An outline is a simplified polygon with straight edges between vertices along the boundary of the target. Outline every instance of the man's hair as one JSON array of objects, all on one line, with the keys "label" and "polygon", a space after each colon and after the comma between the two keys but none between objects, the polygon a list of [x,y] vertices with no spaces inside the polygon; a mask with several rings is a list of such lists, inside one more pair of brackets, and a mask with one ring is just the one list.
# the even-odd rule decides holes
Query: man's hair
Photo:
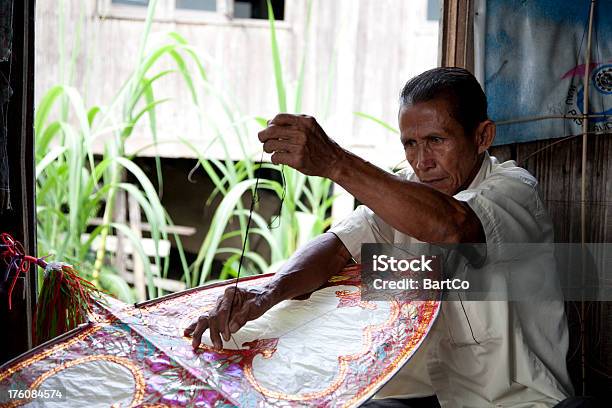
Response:
[{"label": "man's hair", "polygon": [[401,92],[400,101],[400,107],[408,106],[437,99],[444,99],[449,103],[451,114],[464,129],[466,135],[470,135],[481,122],[488,119],[487,110],[487,100],[482,88],[475,77],[466,69],[454,67],[441,67],[426,71],[408,81]]}]

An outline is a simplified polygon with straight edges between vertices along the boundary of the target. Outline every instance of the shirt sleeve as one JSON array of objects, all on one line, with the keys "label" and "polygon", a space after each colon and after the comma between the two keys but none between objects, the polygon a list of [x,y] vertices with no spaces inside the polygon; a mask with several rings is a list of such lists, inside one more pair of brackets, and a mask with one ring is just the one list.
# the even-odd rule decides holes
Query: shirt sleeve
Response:
[{"label": "shirt sleeve", "polygon": [[329,231],[335,234],[342,242],[356,262],[361,263],[361,243],[392,243],[394,235],[392,227],[375,214],[366,206],[360,205],[354,210],[352,214],[333,226]]},{"label": "shirt sleeve", "polygon": [[493,175],[488,178],[476,188],[462,191],[453,197],[458,200],[465,202],[474,212],[481,222],[486,238],[488,248],[498,246],[504,243],[519,243],[552,242],[552,223],[542,203],[537,190],[537,182],[526,170],[520,169],[522,171],[508,171]]}]

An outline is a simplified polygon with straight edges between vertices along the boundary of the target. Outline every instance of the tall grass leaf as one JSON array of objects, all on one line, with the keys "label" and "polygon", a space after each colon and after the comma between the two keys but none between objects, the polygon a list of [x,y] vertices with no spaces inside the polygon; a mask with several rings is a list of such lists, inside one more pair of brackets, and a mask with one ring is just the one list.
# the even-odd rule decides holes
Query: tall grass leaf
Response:
[{"label": "tall grass leaf", "polygon": [[[164,220],[159,220],[156,213],[153,209],[149,201],[139,189],[135,185],[128,183],[119,183],[118,187],[124,190],[133,197],[134,197],[145,214],[145,218],[151,227],[151,235],[154,240],[159,240],[162,236],[162,232],[160,232],[159,225],[163,225]],[[165,232],[163,238],[166,239]]]},{"label": "tall grass leaf", "polygon": [[87,234],[87,239],[81,239],[81,245],[78,252],[83,259],[92,246],[94,241],[101,233],[103,229],[108,227],[108,225],[97,225],[92,231]]},{"label": "tall grass leaf", "polygon": [[91,108],[90,108],[88,112],[87,113],[87,118],[90,129],[97,115],[97,114],[101,112],[101,108],[99,106],[95,106]]},{"label": "tall grass leaf", "polygon": [[[132,123],[127,125],[130,126],[136,124],[145,114],[149,115],[152,127],[156,127],[157,123],[155,109],[158,105],[165,103],[172,100],[171,98],[166,98],[155,100],[153,100],[153,94],[146,92],[145,94],[150,96],[146,98],[147,105],[140,110],[133,119]],[[157,132],[155,129],[155,135]],[[155,145],[155,143],[152,144]]]},{"label": "tall grass leaf", "polygon": [[[233,187],[222,200],[213,217],[210,228],[198,253],[194,266],[196,270],[194,277],[199,278],[199,285],[203,284],[210,270],[213,259],[225,230],[227,224],[235,209],[241,202],[243,194],[254,186],[257,180],[253,179],[249,179],[240,182]],[[265,188],[275,190],[280,194],[281,186],[276,182],[272,182],[268,180],[259,180],[259,188]],[[198,268],[200,270],[198,275]]]},{"label": "tall grass leaf", "polygon": [[129,239],[133,249],[136,251],[143,261],[144,270],[147,283],[147,288],[148,294],[150,298],[155,298],[156,296],[155,288],[153,280],[153,274],[151,269],[151,265],[149,259],[146,255],[142,246],[140,238],[136,236],[132,230],[124,224],[116,223],[110,223],[110,227],[114,228],[122,233]]},{"label": "tall grass leaf", "polygon": [[142,63],[145,51],[146,46],[148,42],[148,38],[150,33],[154,15],[157,4],[157,0],[150,0],[148,6],[147,10],[147,14],[138,49],[136,61],[137,70],[136,71],[136,81],[130,83],[130,91],[127,92],[130,94],[134,93],[132,91],[139,82],[141,77],[145,74],[147,70]]},{"label": "tall grass leaf", "polygon": [[219,276],[219,281],[226,280],[231,277],[237,277],[237,273],[238,263],[240,258],[240,254],[231,255],[224,263],[223,267]]},{"label": "tall grass leaf", "polygon": [[61,85],[57,85],[49,89],[45,95],[41,99],[39,103],[35,112],[34,129],[39,132],[46,121],[53,107],[56,100],[60,96],[64,93],[64,87]]},{"label": "tall grass leaf", "polygon": [[36,168],[36,179],[38,179],[43,172],[44,172],[48,165],[52,164],[57,158],[67,150],[67,148],[63,146],[55,146],[37,163]]},{"label": "tall grass leaf", "polygon": [[268,120],[262,117],[254,117],[254,119],[262,128],[266,128],[268,125]]},{"label": "tall grass leaf", "polygon": [[36,138],[36,154],[37,158],[45,154],[49,150],[49,145],[54,138],[58,135],[58,131],[62,129],[59,121],[54,121],[42,130],[43,129],[37,129]]},{"label": "tall grass leaf", "polygon": [[363,112],[354,112],[355,115],[362,118],[372,121],[382,126],[388,130],[394,133],[399,134],[399,130],[386,122],[382,120],[371,115],[367,114]]},{"label": "tall grass leaf", "polygon": [[[259,234],[264,238],[270,247],[272,256],[273,259],[282,256],[282,251],[278,241],[274,237],[272,233],[269,228],[268,223],[261,215],[254,211],[251,216],[253,224],[258,228],[251,228],[250,232]],[[236,210],[235,213],[241,213],[244,215],[248,215],[248,210]]]},{"label": "tall grass leaf", "polygon": [[[124,168],[134,175],[143,189],[151,205],[152,210],[155,212],[155,217],[159,223],[160,231],[164,232],[166,231],[165,218],[165,211],[158,198],[157,193],[147,176],[136,164],[122,157],[118,157],[114,159]],[[157,267],[161,267],[159,257],[156,253],[155,259]],[[158,251],[158,242],[154,240],[155,244],[155,250]]]},{"label": "tall grass leaf", "polygon": [[304,83],[305,67],[307,58],[308,46],[308,39],[310,38],[308,34],[310,26],[312,7],[313,0],[308,0],[307,5],[307,12],[305,25],[303,38],[305,39],[298,77],[295,99],[295,113],[300,113],[302,109],[303,87]]},{"label": "tall grass leaf", "polygon": [[198,103],[198,99],[194,84],[191,75],[183,58],[178,52],[174,50],[170,50],[169,54],[174,60],[190,92],[193,101],[196,105]]},{"label": "tall grass leaf", "polygon": [[192,58],[197,67],[199,73],[202,80],[206,81],[208,80],[206,71],[203,65],[197,52],[190,46],[185,38],[176,32],[171,32],[167,35],[173,39],[182,46],[182,49],[186,51]]},{"label": "tall grass leaf", "polygon": [[[183,269],[183,279],[188,286],[188,288],[191,283],[190,268],[189,268],[182,243],[178,233],[174,232],[172,234],[174,238],[176,247],[179,254],[179,258],[181,262],[181,265]],[[174,224],[168,213],[166,211],[166,223],[170,226],[174,226]]]},{"label": "tall grass leaf", "polygon": [[132,101],[133,105],[130,106],[129,110],[130,112],[134,110],[137,103],[142,97],[144,93],[148,88],[152,88],[154,82],[164,77],[169,74],[177,72],[175,70],[165,70],[158,73],[150,78],[142,77],[141,81],[137,91],[132,97]]},{"label": "tall grass leaf", "polygon": [[272,6],[270,0],[266,0],[267,4],[269,25],[270,26],[271,46],[273,61],[274,74],[276,85],[279,108],[280,112],[287,112],[286,93],[283,79],[282,68],[275,27],[275,19]]},{"label": "tall grass leaf", "polygon": [[[268,270],[268,265],[264,258],[255,252],[244,252],[244,258],[253,261],[262,272]],[[228,253],[235,254],[239,256],[242,252],[241,249],[226,247],[224,248],[219,248],[217,251],[218,254]]]},{"label": "tall grass leaf", "polygon": [[[213,167],[211,165],[209,160],[204,157],[192,143],[184,139],[180,139],[183,144],[191,149],[195,154],[200,164],[208,175],[215,186],[217,188],[225,195],[227,191],[225,188],[225,183],[221,181]],[[223,169],[224,167],[220,162],[216,162],[219,169]]]},{"label": "tall grass leaf", "polygon": [[100,275],[100,280],[102,287],[111,293],[124,302],[131,304],[135,302],[135,298],[133,294],[132,290],[127,284],[124,279],[114,273],[107,271],[103,271]]},{"label": "tall grass leaf", "polygon": [[[144,93],[147,106],[143,109],[148,113],[149,121],[149,126],[155,147],[155,156],[154,156],[157,180],[158,184],[158,196],[161,197],[163,193],[163,180],[161,166],[161,160],[157,148],[158,137],[157,130],[157,123],[156,106],[170,99],[155,100],[153,88],[149,86],[146,89]],[[140,116],[138,114],[135,120],[136,122]]]}]

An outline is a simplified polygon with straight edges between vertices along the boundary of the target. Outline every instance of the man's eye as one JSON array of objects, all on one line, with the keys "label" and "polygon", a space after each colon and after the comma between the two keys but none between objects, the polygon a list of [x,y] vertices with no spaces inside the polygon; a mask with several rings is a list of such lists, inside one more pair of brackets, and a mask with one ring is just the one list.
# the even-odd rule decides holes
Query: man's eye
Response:
[{"label": "man's eye", "polygon": [[439,144],[443,143],[444,139],[440,137],[431,137],[430,140],[433,144]]},{"label": "man's eye", "polygon": [[406,147],[410,147],[411,148],[416,147],[417,143],[416,140],[409,140],[407,141],[406,141],[405,145]]}]

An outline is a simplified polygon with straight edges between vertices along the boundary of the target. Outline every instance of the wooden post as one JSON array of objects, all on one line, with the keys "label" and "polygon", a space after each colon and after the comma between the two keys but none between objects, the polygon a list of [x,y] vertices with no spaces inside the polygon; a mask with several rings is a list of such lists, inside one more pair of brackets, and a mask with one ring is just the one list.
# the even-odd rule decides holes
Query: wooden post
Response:
[{"label": "wooden post", "polygon": [[[135,251],[132,251],[133,270],[134,278],[134,284],[139,302],[146,300],[146,293],[144,269],[143,261]],[[140,207],[136,199],[130,195],[129,195],[127,200],[128,204],[130,228],[139,239],[142,235]]]},{"label": "wooden post", "polygon": [[[14,238],[23,243],[25,253],[36,255],[35,181],[34,136],[33,122],[34,102],[34,17],[35,13],[34,0],[16,1],[12,0],[12,25],[9,15],[0,16],[4,23],[9,23],[12,27],[12,49],[8,61],[0,62],[0,70],[9,83],[5,84],[3,91],[12,90],[5,113],[8,120],[4,125],[9,136],[7,140],[8,169],[10,180],[10,208],[0,212],[0,229],[11,234]],[[33,312],[36,300],[37,272],[33,266],[28,273],[19,277],[12,298],[13,308],[9,311],[7,305],[7,290],[0,290],[0,319],[7,334],[0,336],[0,364],[32,348],[31,328]]]},{"label": "wooden post", "polygon": [[[114,265],[117,271],[120,276],[124,275],[126,272],[127,255],[125,249],[125,245],[128,244],[129,240],[121,231],[116,231],[117,241],[117,246],[114,255]],[[126,214],[127,212],[126,197],[126,193],[124,190],[118,189],[115,196],[115,204],[114,221],[120,224],[126,224],[127,220]]]},{"label": "wooden post", "polygon": [[439,57],[439,66],[455,66],[465,68],[473,72],[474,67],[473,26],[473,0],[444,0],[441,25],[442,26]]},{"label": "wooden post", "polygon": [[[582,141],[581,172],[581,197],[580,206],[582,259],[581,257],[582,269],[582,286],[585,287],[586,256],[585,258],[587,235],[587,229],[586,188],[587,167],[588,163],[587,148],[589,125],[589,90],[591,57],[593,24],[596,0],[591,0],[589,12],[587,43],[585,62],[585,71],[583,79],[584,98],[583,101],[583,115],[582,128],[583,132]],[[581,343],[581,375],[582,395],[586,395],[586,357],[587,353],[586,346],[586,304],[583,298],[580,303],[580,313],[581,317],[580,321]]]}]

